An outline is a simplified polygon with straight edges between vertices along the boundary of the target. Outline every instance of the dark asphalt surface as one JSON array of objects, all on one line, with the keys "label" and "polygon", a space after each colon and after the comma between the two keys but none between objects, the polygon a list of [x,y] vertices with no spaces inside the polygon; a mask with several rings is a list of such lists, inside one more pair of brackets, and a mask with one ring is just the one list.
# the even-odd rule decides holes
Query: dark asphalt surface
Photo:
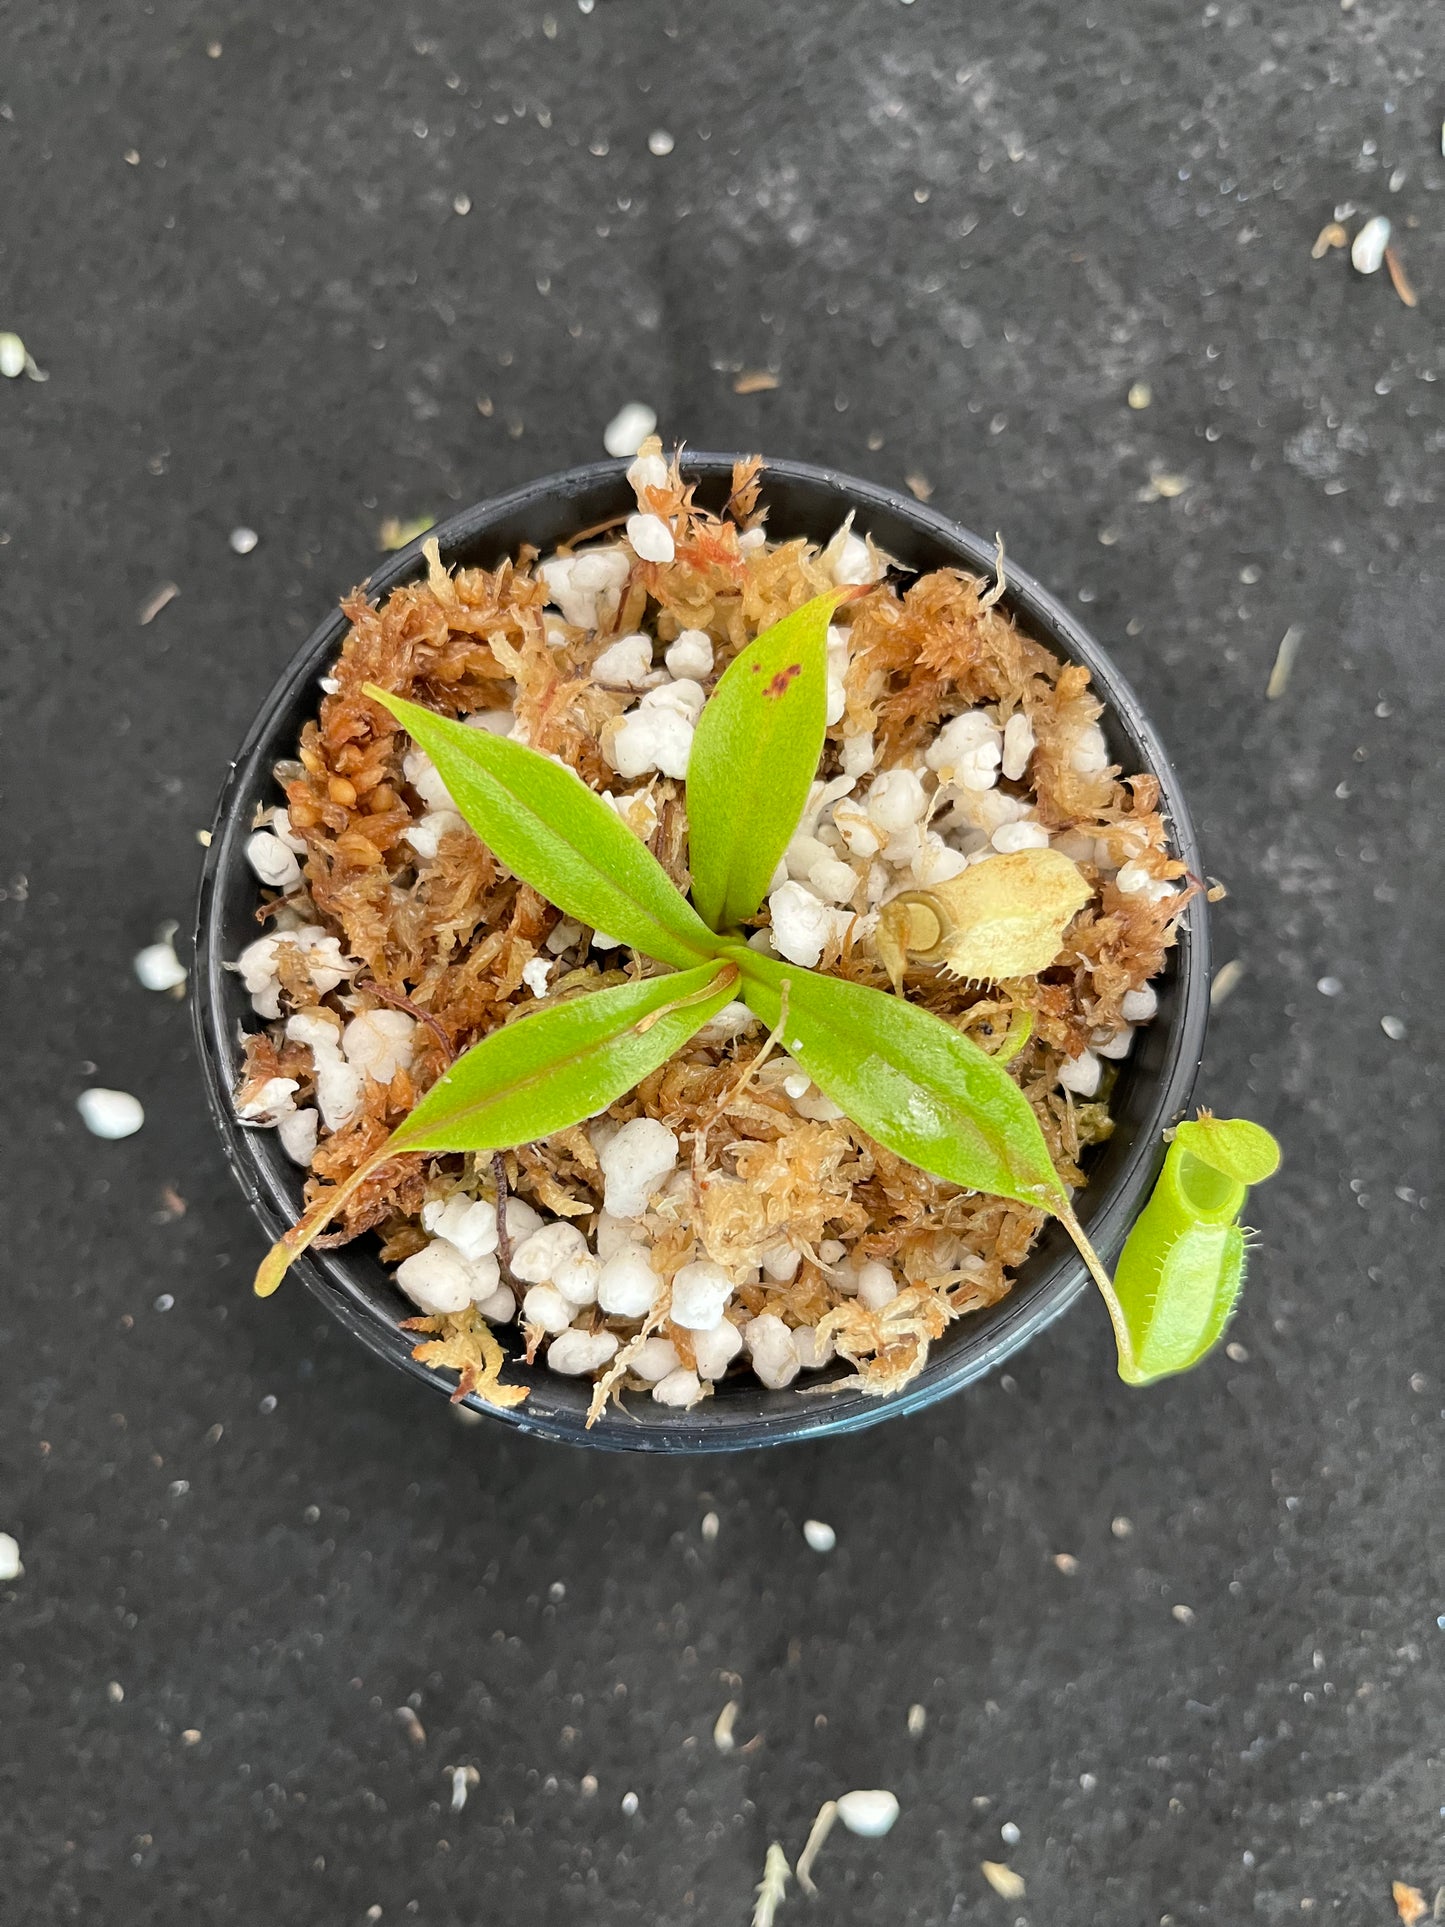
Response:
[{"label": "dark asphalt surface", "polygon": [[[0,1313],[0,1525],[20,1541],[24,1577],[0,1588],[0,1804],[7,1922],[725,1927],[745,1921],[770,1838],[795,1855],[819,1802],[853,1785],[893,1788],[903,1816],[882,1842],[835,1833],[818,1862],[819,1905],[790,1894],[780,1927],[1391,1922],[1390,1880],[1442,1884],[1442,1296],[1438,1254],[1441,636],[1442,21],[1428,0],[1092,0],[1092,6],[606,0],[407,4],[37,4],[4,9],[0,328],[19,331],[50,380],[0,382],[0,530],[6,738],[3,942],[10,1259]],[[1085,1302],[1000,1377],[928,1415],[839,1444],[676,1466],[575,1453],[472,1427],[360,1353],[300,1290],[258,1306],[246,1289],[259,1241],[209,1132],[183,1005],[140,990],[130,960],[164,919],[189,917],[203,825],[232,750],[278,670],[330,601],[373,564],[380,519],[436,512],[600,453],[603,424],[634,396],[689,442],[824,460],[898,486],[907,475],[1081,606],[1151,707],[1181,767],[1217,875],[1216,954],[1244,971],[1215,1018],[1201,1099],[1273,1125],[1289,1162],[1251,1207],[1262,1234],[1230,1358],[1144,1395],[1114,1381],[1105,1318]],[[1310,244],[1344,205],[1390,215],[1420,307]],[[120,1145],[87,1137],[73,1103],[90,1082],[136,1091],[147,1127]],[[1287,627],[1304,635],[1286,694],[1263,699]],[[983,1860],[1016,1868],[1028,1896],[1005,1903],[984,1884]],[[730,1698],[745,1747],[724,1756],[710,1734]],[[737,370],[776,368],[777,391],[737,397]],[[830,1556],[803,1544],[807,1516],[836,1526]],[[166,581],[180,594],[146,627],[136,611]],[[477,1770],[464,1810],[450,1810],[453,1766]]]}]

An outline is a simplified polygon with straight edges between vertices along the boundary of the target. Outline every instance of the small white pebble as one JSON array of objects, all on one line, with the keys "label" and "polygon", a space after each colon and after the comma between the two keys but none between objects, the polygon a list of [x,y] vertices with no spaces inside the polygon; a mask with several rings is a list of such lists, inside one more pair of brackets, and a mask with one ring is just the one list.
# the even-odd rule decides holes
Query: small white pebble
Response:
[{"label": "small white pebble", "polygon": [[[604,1209],[599,1213],[595,1229],[594,1242],[597,1253],[604,1264],[615,1255],[637,1245],[638,1227],[633,1223],[616,1217]],[[591,1134],[594,1150],[599,1151],[616,1132],[602,1134],[599,1123],[594,1123]]]},{"label": "small white pebble", "polygon": [[1351,246],[1351,264],[1360,274],[1369,275],[1378,271],[1384,259],[1385,250],[1391,238],[1391,222],[1383,216],[1376,216],[1366,222],[1355,236]]},{"label": "small white pebble", "polygon": [[793,1335],[802,1370],[809,1371],[819,1370],[831,1361],[834,1354],[834,1345],[831,1339],[820,1340],[817,1335],[817,1328],[813,1326],[801,1326],[794,1329]]},{"label": "small white pebble", "polygon": [[602,1265],[597,1284],[597,1300],[603,1311],[613,1316],[641,1319],[649,1312],[662,1282],[650,1263],[647,1250],[639,1244],[626,1243],[610,1254]]},{"label": "small white pebble", "polygon": [[1342,980],[1329,974],[1318,979],[1316,986],[1319,993],[1327,997],[1334,997],[1340,995],[1343,989]]},{"label": "small white pebble", "polygon": [[544,1221],[540,1213],[524,1200],[515,1196],[509,1196],[506,1202],[505,1213],[506,1230],[513,1247],[537,1230],[542,1228]]},{"label": "small white pebble", "polygon": [[1096,1035],[1091,1047],[1099,1057],[1114,1061],[1121,1061],[1129,1056],[1132,1045],[1133,1031],[1131,1027],[1126,1026],[1103,1036],[1102,1040]]},{"label": "small white pebble", "polygon": [[868,545],[864,538],[850,531],[839,546],[832,564],[833,580],[840,586],[861,585],[875,580],[878,572],[877,567],[870,557]]},{"label": "small white pebble", "polygon": [[679,1367],[653,1386],[651,1395],[654,1401],[667,1406],[685,1408],[696,1402],[701,1392],[701,1384],[697,1373],[685,1367]]},{"label": "small white pebble", "polygon": [[816,862],[808,873],[808,884],[824,900],[841,904],[849,903],[858,887],[858,876],[849,864],[838,858],[830,855]]},{"label": "small white pebble", "polygon": [[1380,1019],[1381,1028],[1385,1035],[1393,1041],[1400,1041],[1404,1039],[1407,1033],[1405,1023],[1398,1016],[1386,1015]]},{"label": "small white pebble", "polygon": [[640,499],[644,490],[654,488],[663,489],[667,487],[669,476],[668,465],[660,454],[639,454],[627,469],[627,479]]},{"label": "small white pebble", "polygon": [[310,1106],[294,1110],[281,1118],[278,1127],[278,1138],[285,1153],[293,1162],[303,1167],[309,1167],[315,1152],[319,1134],[319,1114]]},{"label": "small white pebble", "polygon": [[1099,1087],[1102,1068],[1099,1057],[1092,1050],[1085,1050],[1078,1057],[1065,1060],[1058,1071],[1058,1082],[1065,1089],[1085,1098],[1093,1098]]},{"label": "small white pebble", "polygon": [[580,1229],[570,1222],[558,1220],[543,1226],[516,1245],[512,1252],[511,1269],[514,1276],[526,1284],[541,1284],[554,1282],[559,1267],[586,1252],[586,1240]]},{"label": "small white pebble", "polygon": [[177,956],[171,941],[167,939],[149,945],[137,953],[133,961],[134,972],[141,985],[148,990],[162,992],[176,988],[186,982],[187,970]]},{"label": "small white pebble", "polygon": [[286,1033],[287,1040],[304,1044],[311,1049],[317,1102],[323,1124],[331,1133],[342,1129],[358,1115],[364,1098],[364,1079],[361,1071],[344,1059],[340,1049],[340,1029],[322,1010],[314,1009],[296,1013],[287,1020]]},{"label": "small white pebble", "polygon": [[1003,854],[1013,853],[1028,849],[1041,849],[1049,847],[1050,837],[1044,826],[1034,821],[1019,821],[1000,825],[993,833],[991,839],[994,850]]},{"label": "small white pebble", "polygon": [[1129,1024],[1138,1024],[1148,1022],[1157,1014],[1158,1004],[1157,994],[1151,985],[1146,985],[1138,989],[1126,992],[1121,1000],[1121,1014]]},{"label": "small white pebble", "polygon": [[619,639],[600,652],[592,666],[593,679],[604,687],[623,689],[641,689],[652,670],[652,641],[646,634],[636,633]]},{"label": "small white pebble", "polygon": [[677,678],[669,682],[665,682],[644,694],[638,707],[642,710],[671,709],[682,715],[695,726],[706,700],[706,694],[699,683],[690,678]]},{"label": "small white pebble", "polygon": [[738,1327],[725,1317],[710,1330],[693,1332],[693,1349],[697,1372],[702,1379],[715,1380],[723,1376],[731,1363],[743,1349],[743,1339]]},{"label": "small white pebble", "polygon": [[850,798],[839,802],[833,812],[834,825],[850,853],[863,859],[869,859],[876,855],[880,847],[880,837],[874,829],[862,804]]},{"label": "small white pebble", "polygon": [[836,1532],[830,1524],[816,1519],[809,1519],[804,1522],[802,1529],[804,1538],[808,1546],[817,1553],[826,1554],[834,1551],[837,1541]]},{"label": "small white pebble", "polygon": [[620,1804],[623,1815],[630,1818],[635,1816],[639,1809],[638,1795],[630,1791],[624,1795]]},{"label": "small white pebble", "polygon": [[426,811],[421,819],[403,832],[404,839],[418,857],[425,861],[434,861],[438,855],[443,838],[461,827],[463,820],[459,813],[450,810]]},{"label": "small white pebble", "polygon": [[665,129],[657,129],[649,135],[647,144],[650,152],[656,157],[665,157],[673,151],[675,143],[673,135]]},{"label": "small white pebble", "polygon": [[968,859],[959,851],[948,845],[938,833],[930,830],[924,833],[918,853],[912,860],[910,867],[914,879],[921,887],[929,887],[947,881],[960,874],[967,866]]},{"label": "small white pebble", "polygon": [[791,1383],[800,1369],[800,1361],[792,1333],[782,1319],[771,1313],[765,1313],[750,1320],[743,1329],[743,1335],[748,1347],[754,1371],[763,1384],[771,1389],[780,1389]]},{"label": "small white pebble", "polygon": [[266,1080],[255,1094],[246,1103],[237,1105],[237,1116],[244,1121],[267,1127],[275,1127],[295,1110],[293,1096],[299,1085],[295,1079],[275,1077]]},{"label": "small white pebble", "polygon": [[83,1091],[77,1100],[77,1108],[86,1127],[94,1136],[109,1140],[119,1140],[135,1134],[144,1124],[144,1109],[139,1100],[127,1092],[99,1087],[94,1087]]},{"label": "small white pebble", "polygon": [[341,1036],[341,1047],[346,1059],[364,1075],[383,1085],[389,1084],[396,1072],[413,1062],[417,1021],[401,1010],[379,1009],[361,1013],[346,1024]]},{"label": "small white pebble", "polygon": [[710,1511],[703,1516],[700,1527],[701,1535],[705,1542],[712,1543],[717,1540],[720,1530],[720,1522],[719,1515],[714,1511]]},{"label": "small white pebble", "polygon": [[674,539],[668,524],[660,517],[651,513],[637,513],[627,519],[626,534],[633,551],[641,560],[661,564],[670,563],[675,557]]},{"label": "small white pebble", "polygon": [[22,338],[13,332],[2,332],[0,336],[0,376],[13,380],[24,373],[28,353]]},{"label": "small white pebble", "polygon": [[0,1532],[0,1583],[10,1582],[22,1576],[24,1569],[20,1556],[20,1549],[17,1541],[10,1533]]},{"label": "small white pebble", "polygon": [[1017,1825],[1010,1821],[1002,1824],[1000,1828],[1000,1836],[1004,1843],[1011,1846],[1018,1844],[1022,1838],[1021,1831]]},{"label": "small white pebble", "polygon": [[459,1250],[468,1262],[490,1255],[497,1249],[497,1217],[495,1205],[486,1200],[472,1200],[463,1192],[455,1192],[448,1199],[429,1201],[422,1209],[422,1227],[432,1236],[445,1239]]},{"label": "small white pebble", "polygon": [[228,540],[231,548],[237,555],[245,555],[251,553],[257,547],[259,538],[255,530],[245,526],[239,526],[231,530]]},{"label": "small white pebble", "polygon": [[652,1336],[642,1342],[631,1355],[628,1362],[629,1369],[637,1376],[652,1384],[659,1383],[679,1368],[681,1361],[676,1348],[671,1341],[660,1336]]},{"label": "small white pebble", "polygon": [[891,836],[916,824],[926,811],[928,799],[921,780],[915,771],[901,768],[885,772],[876,779],[866,797],[867,816],[876,828]]},{"label": "small white pebble", "polygon": [[733,1290],[731,1277],[722,1267],[709,1260],[701,1260],[682,1266],[673,1277],[671,1316],[674,1323],[690,1331],[710,1331],[722,1321],[724,1310]]},{"label": "small white pebble", "polygon": [[1086,726],[1080,733],[1074,744],[1069,757],[1070,768],[1077,773],[1095,773],[1108,767],[1109,759],[1107,744],[1102,730],[1096,722]]},{"label": "small white pebble", "polygon": [[552,965],[544,958],[536,957],[523,967],[522,978],[528,989],[538,998],[542,997],[546,994]]},{"label": "small white pebble", "polygon": [[246,858],[263,885],[288,891],[301,880],[301,870],[297,855],[269,830],[260,830],[251,835],[246,844]]},{"label": "small white pebble", "polygon": [[414,746],[403,758],[403,772],[407,781],[421,797],[427,809],[431,811],[456,811],[455,802],[430,756],[423,750]]},{"label": "small white pebble", "polygon": [[544,1283],[531,1286],[523,1297],[521,1311],[523,1322],[549,1333],[561,1333],[570,1326],[575,1309],[553,1285]]},{"label": "small white pebble", "polygon": [[868,1310],[878,1311],[898,1296],[898,1287],[890,1267],[880,1260],[868,1260],[858,1270],[857,1298]]},{"label": "small white pebble", "polygon": [[564,1375],[582,1375],[592,1372],[609,1362],[619,1348],[616,1334],[606,1331],[589,1332],[567,1329],[553,1339],[547,1350],[546,1361],[550,1369]]},{"label": "small white pebble", "polygon": [[654,770],[680,781],[686,777],[691,754],[694,731],[690,718],[675,707],[637,707],[626,714],[607,740],[606,754],[613,768],[629,781]]},{"label": "small white pebble", "polygon": [[1121,866],[1116,878],[1117,887],[1124,895],[1141,895],[1151,902],[1175,894],[1174,886],[1166,880],[1155,877],[1143,863],[1132,860]]},{"label": "small white pebble", "polygon": [[498,1284],[491,1292],[475,1297],[474,1302],[479,1313],[489,1322],[495,1324],[507,1324],[514,1320],[517,1308],[515,1296],[508,1287]]},{"label": "small white pebble", "polygon": [[697,1034],[696,1041],[709,1044],[722,1044],[761,1029],[760,1021],[745,1003],[735,1001],[724,1006]]},{"label": "small white pebble", "polygon": [[618,458],[635,456],[642,444],[656,429],[658,419],[654,410],[641,402],[631,402],[624,405],[608,423],[603,434],[603,443],[608,454]]},{"label": "small white pebble", "polygon": [[927,1723],[927,1710],[923,1704],[915,1702],[909,1706],[907,1717],[907,1730],[911,1738],[918,1738],[923,1734]]},{"label": "small white pebble", "polygon": [[900,1809],[897,1797],[891,1791],[881,1790],[855,1790],[841,1796],[837,1803],[837,1816],[848,1830],[856,1835],[869,1838],[882,1837],[890,1831],[898,1818]]},{"label": "small white pebble", "polygon": [[624,1124],[597,1153],[605,1181],[604,1208],[613,1218],[637,1218],[647,1206],[648,1200],[677,1166],[679,1143],[676,1135],[655,1119],[641,1118]]},{"label": "small white pebble", "polygon": [[844,774],[855,780],[871,772],[876,758],[876,753],[872,731],[859,733],[846,737],[842,751],[842,768]]},{"label": "small white pebble", "polygon": [[714,651],[712,642],[705,630],[687,629],[681,632],[677,638],[666,650],[664,659],[669,672],[675,678],[701,679],[711,673],[714,665]]},{"label": "small white pebble", "polygon": [[966,791],[981,793],[990,791],[996,786],[1002,751],[1002,733],[983,711],[973,710],[964,713],[945,724],[926,753],[925,761],[941,778]]},{"label": "small white pebble", "polygon": [[790,880],[771,893],[768,899],[773,945],[779,955],[798,965],[811,968],[817,964],[828,941],[834,933],[839,912],[824,904],[801,883]]},{"label": "small white pebble", "polygon": [[1001,771],[1004,777],[1012,781],[1021,780],[1036,744],[1035,734],[1027,714],[1021,710],[1015,712],[1006,723],[1003,734]]},{"label": "small white pebble", "polygon": [[463,1311],[473,1300],[472,1274],[460,1253],[443,1240],[433,1240],[420,1251],[405,1259],[396,1269],[395,1280],[400,1289],[428,1317]]},{"label": "small white pebble", "polygon": [[572,1305],[579,1307],[590,1305],[596,1302],[601,1265],[598,1259],[585,1250],[563,1260],[556,1268],[550,1281]]}]

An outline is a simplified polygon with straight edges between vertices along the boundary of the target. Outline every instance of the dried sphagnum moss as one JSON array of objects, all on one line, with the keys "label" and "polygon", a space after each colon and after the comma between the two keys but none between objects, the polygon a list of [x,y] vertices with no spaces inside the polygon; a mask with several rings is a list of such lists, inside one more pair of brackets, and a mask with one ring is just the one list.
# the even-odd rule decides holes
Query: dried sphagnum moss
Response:
[{"label": "dried sphagnum moss", "polygon": [[[443,569],[431,544],[426,578],[393,591],[378,608],[358,590],[342,604],[351,624],[318,717],[304,728],[297,761],[280,766],[291,829],[305,840],[305,896],[287,902],[334,932],[360,968],[324,1001],[354,1014],[384,1003],[423,1018],[414,1063],[385,1086],[369,1081],[360,1118],[318,1146],[306,1195],[353,1172],[457,1053],[517,1016],[654,966],[607,967],[532,888],[507,874],[466,827],[443,835],[434,857],[418,857],[402,836],[424,812],[401,767],[410,739],[361,689],[369,681],[449,715],[512,708],[532,746],[562,758],[596,789],[646,798],[656,819],[647,842],[679,887],[688,887],[683,784],[661,775],[627,786],[603,752],[633,694],[594,683],[590,665],[612,640],[646,626],[664,647],[684,629],[704,629],[714,643],[714,677],[759,632],[832,584],[831,554],[802,539],[741,546],[741,529],[760,523],[760,463],[740,464],[724,516],[697,509],[674,464],[666,487],[644,491],[643,507],[672,519],[678,539],[673,563],[634,562],[611,616],[595,634],[560,622],[528,548],[494,570]],[[701,1247],[730,1270],[752,1269],[782,1239],[803,1255],[792,1280],[741,1284],[735,1304],[818,1329],[856,1369],[845,1382],[886,1394],[914,1377],[950,1320],[999,1300],[1042,1222],[1039,1212],[942,1183],[880,1147],[848,1121],[802,1119],[782,1089],[777,1064],[745,1076],[761,1046],[756,1034],[718,1045],[695,1041],[610,1110],[612,1118],[658,1117],[680,1137],[691,1188],[661,1195],[644,1222],[664,1282]],[[1154,779],[1074,769],[1071,752],[1101,712],[1086,673],[1025,636],[967,573],[940,569],[900,590],[882,582],[851,608],[845,716],[829,730],[820,775],[837,775],[845,736],[874,732],[877,769],[921,753],[944,720],[975,704],[1027,715],[1036,742],[1027,783],[1043,826],[1102,842],[1161,881],[1183,874],[1167,850]],[[913,959],[902,972],[905,993],[993,1049],[1022,1011],[1032,1032],[1014,1064],[1066,1183],[1082,1183],[1081,1152],[1110,1130],[1105,1103],[1079,1103],[1057,1084],[1060,1062],[1122,1023],[1121,999],[1159,971],[1187,892],[1152,902],[1079,857],[1093,897],[1068,928],[1061,954],[1041,975],[982,986]],[[420,1248],[423,1197],[457,1187],[493,1196],[490,1161],[413,1155],[391,1161],[351,1201],[329,1243],[377,1228],[389,1263]],[[548,1213],[585,1221],[601,1207],[602,1180],[587,1132],[580,1127],[506,1155],[507,1185]],[[410,1322],[432,1336],[416,1355],[461,1372],[463,1389],[505,1405],[525,1394],[500,1384],[501,1347],[477,1313]],[[296,1078],[302,1102],[313,1088],[309,1051],[276,1032],[247,1039],[241,1102],[276,1075]],[[904,1276],[900,1296],[877,1313],[832,1286],[824,1246],[858,1260],[885,1259]],[[889,977],[873,948],[848,933],[825,949],[821,968],[884,989]],[[522,992],[522,972],[552,937],[564,960],[542,1000]],[[623,1382],[637,1321],[606,1320],[625,1341],[598,1397]],[[283,980],[283,1010],[316,1002],[308,975],[294,963]],[[691,1335],[663,1319],[659,1327],[689,1363]]]}]

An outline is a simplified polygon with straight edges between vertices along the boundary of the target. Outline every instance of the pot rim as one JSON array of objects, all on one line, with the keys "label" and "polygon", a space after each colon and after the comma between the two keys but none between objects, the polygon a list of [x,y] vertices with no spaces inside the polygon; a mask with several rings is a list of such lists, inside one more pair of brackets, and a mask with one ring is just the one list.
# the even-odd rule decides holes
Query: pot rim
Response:
[{"label": "pot rim", "polygon": [[[1051,1221],[1000,1303],[951,1325],[912,1384],[882,1399],[857,1392],[764,1392],[711,1398],[691,1414],[654,1406],[610,1408],[590,1431],[584,1430],[585,1403],[557,1395],[584,1384],[509,1360],[511,1378],[524,1377],[533,1390],[524,1404],[504,1411],[468,1396],[469,1407],[527,1434],[608,1450],[720,1452],[851,1432],[917,1411],[987,1374],[1061,1315],[1089,1283],[1082,1262]],[[295,740],[278,741],[293,708],[340,645],[348,625],[338,607],[316,627],[271,688],[231,765],[218,801],[196,903],[193,1021],[210,1110],[233,1172],[269,1239],[279,1237],[298,1212],[303,1173],[280,1154],[273,1132],[258,1132],[237,1120],[230,1095],[238,1056],[227,1003],[236,995],[224,967],[235,946],[221,931],[223,884],[238,863],[255,889],[243,852],[252,805],[272,787],[271,767]],[[1124,1162],[1105,1186],[1078,1193],[1080,1216],[1105,1259],[1117,1253],[1163,1159],[1162,1131],[1182,1116],[1197,1077],[1208,1019],[1209,954],[1207,912],[1202,891],[1185,911],[1165,967],[1176,1003],[1162,1064]],[[1008,560],[1004,606],[1052,650],[1087,667],[1104,706],[1103,727],[1127,738],[1132,764],[1157,776],[1173,849],[1194,877],[1204,875],[1197,839],[1172,761],[1131,687],[1090,632],[1032,576]],[[423,542],[437,540],[444,560],[544,502],[574,500],[625,481],[626,460],[608,460],[561,471],[462,509],[389,558],[363,585],[377,598],[424,572]],[[913,534],[950,552],[953,560],[929,564],[993,573],[995,546],[923,503],[826,466],[764,460],[763,483],[838,497],[838,520],[852,508],[866,527],[870,515],[904,523]],[[414,1338],[381,1312],[358,1275],[361,1266],[381,1267],[367,1245],[304,1253],[292,1271],[368,1349],[449,1396],[454,1382],[411,1358]],[[726,479],[739,455],[701,451],[681,454],[683,476],[703,484]]]}]

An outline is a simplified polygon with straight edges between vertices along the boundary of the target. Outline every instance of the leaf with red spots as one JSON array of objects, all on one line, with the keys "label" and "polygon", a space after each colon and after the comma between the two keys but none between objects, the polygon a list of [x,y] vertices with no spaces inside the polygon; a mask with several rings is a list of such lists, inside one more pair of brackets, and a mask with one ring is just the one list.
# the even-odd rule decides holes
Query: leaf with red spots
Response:
[{"label": "leaf with red spots", "polygon": [[694,902],[705,921],[718,931],[734,927],[756,910],[802,814],[823,747],[827,693],[827,630],[834,609],[853,591],[841,589],[814,599],[756,638],[730,664],[702,713],[693,742],[686,786]]}]

